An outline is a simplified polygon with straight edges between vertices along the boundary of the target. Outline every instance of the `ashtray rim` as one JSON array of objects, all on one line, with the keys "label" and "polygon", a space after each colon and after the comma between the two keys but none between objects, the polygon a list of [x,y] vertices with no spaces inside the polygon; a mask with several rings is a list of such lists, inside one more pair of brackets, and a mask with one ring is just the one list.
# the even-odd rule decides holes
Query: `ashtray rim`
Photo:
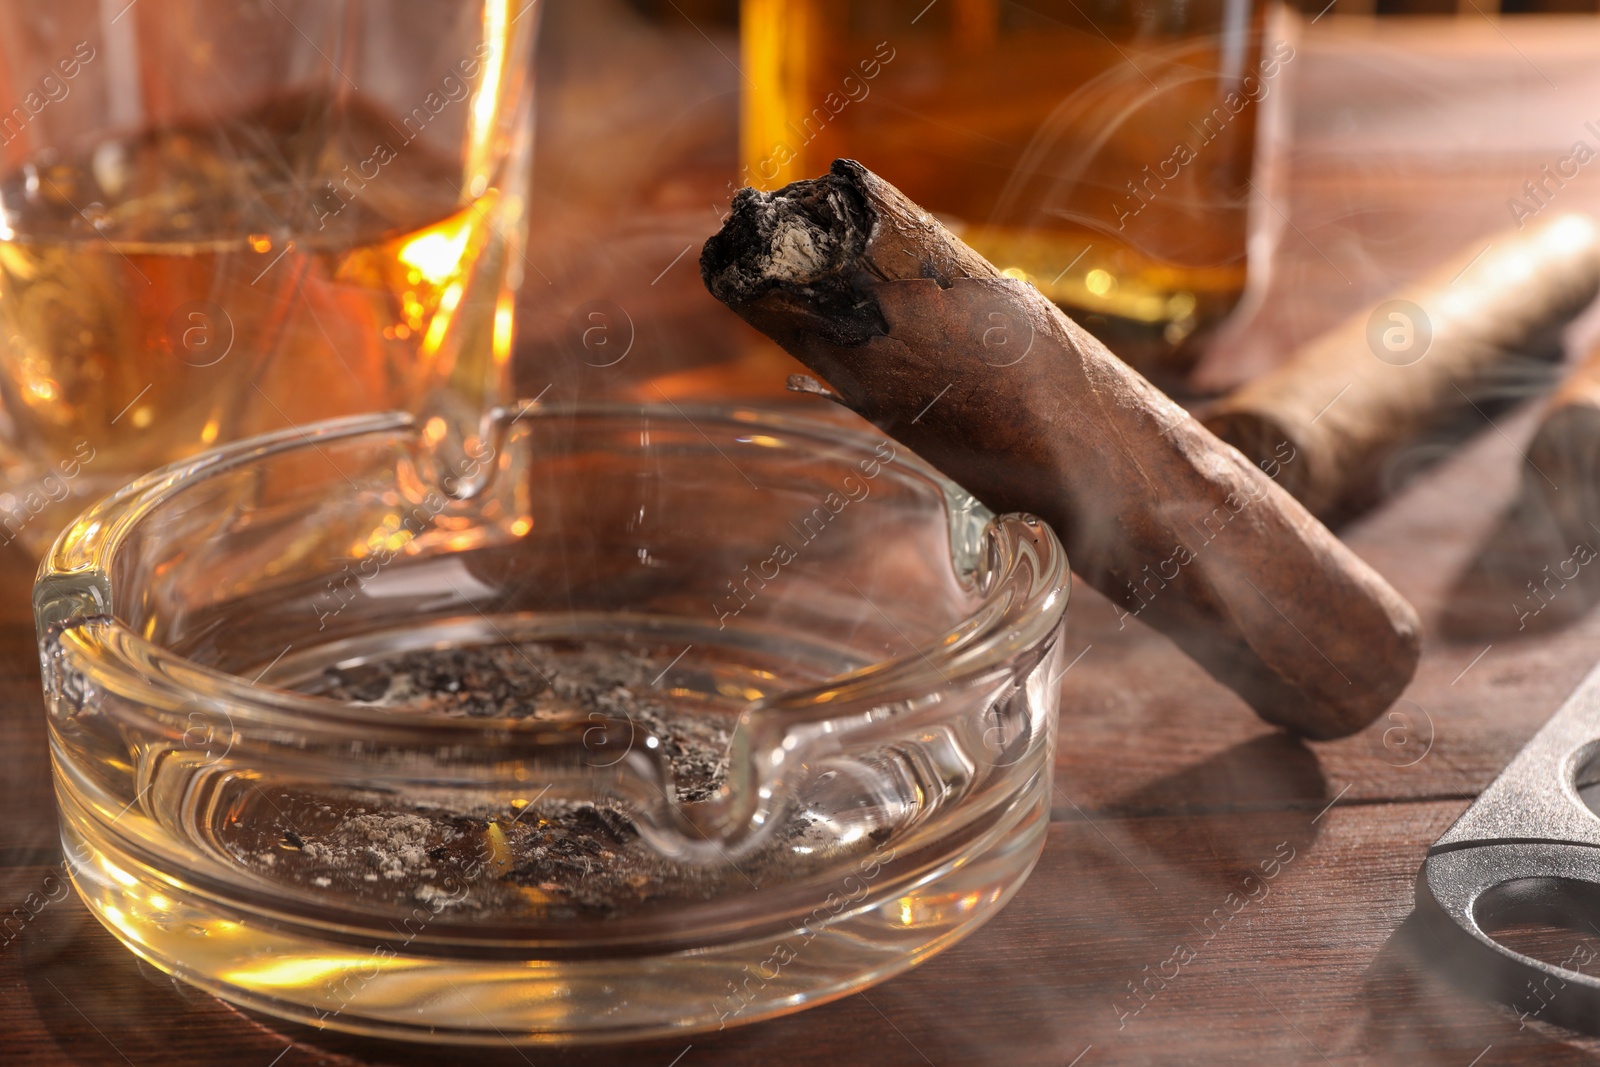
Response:
[{"label": "ashtray rim", "polygon": [[[403,411],[343,417],[270,432],[215,448],[148,473],[98,501],[62,532],[39,566],[33,601],[42,646],[48,633],[86,622],[94,624],[101,680],[137,699],[161,695],[174,705],[201,699],[225,701],[231,721],[291,728],[317,734],[354,729],[432,728],[473,734],[531,728],[529,724],[498,718],[467,721],[419,716],[397,723],[392,711],[284,689],[201,664],[148,639],[115,615],[108,567],[122,544],[149,512],[199,482],[279,454],[370,434],[422,431],[425,420]],[[977,608],[936,639],[810,687],[779,693],[756,704],[792,716],[832,718],[844,709],[914,688],[917,679],[934,676],[947,685],[969,680],[1000,666],[1020,648],[1044,644],[1064,613],[1071,585],[1064,550],[1050,527],[1034,517],[1015,514],[995,516],[958,485],[902,445],[895,463],[936,485],[944,496],[947,522],[965,511],[989,517],[983,535],[989,581]],[[641,416],[689,426],[705,436],[707,426],[734,425],[769,429],[870,453],[885,437],[832,422],[745,407],[604,402],[518,402],[493,409],[484,422]],[[1017,580],[1025,568],[1029,576],[1020,590]]]}]

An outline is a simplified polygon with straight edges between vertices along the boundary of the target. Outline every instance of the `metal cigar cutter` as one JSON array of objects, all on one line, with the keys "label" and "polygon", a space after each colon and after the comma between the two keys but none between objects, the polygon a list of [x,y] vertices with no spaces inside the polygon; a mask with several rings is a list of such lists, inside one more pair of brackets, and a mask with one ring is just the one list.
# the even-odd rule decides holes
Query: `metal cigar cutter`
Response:
[{"label": "metal cigar cutter", "polygon": [[[1600,670],[1597,666],[1492,783],[1430,849],[1417,878],[1416,913],[1453,977],[1481,993],[1573,1029],[1600,1033],[1600,966],[1590,975],[1577,970],[1600,955],[1588,946],[1600,941],[1600,719]],[[1518,923],[1541,923],[1572,930],[1579,947],[1563,967],[1522,954],[1496,941],[1488,931]]]}]

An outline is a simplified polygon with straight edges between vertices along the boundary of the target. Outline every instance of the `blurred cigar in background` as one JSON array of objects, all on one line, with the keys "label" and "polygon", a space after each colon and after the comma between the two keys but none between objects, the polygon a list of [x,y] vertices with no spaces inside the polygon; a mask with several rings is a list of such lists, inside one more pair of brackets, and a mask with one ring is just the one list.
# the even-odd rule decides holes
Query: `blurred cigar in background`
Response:
[{"label": "blurred cigar in background", "polygon": [[1525,526],[1519,541],[1535,551],[1523,551],[1512,610],[1519,631],[1567,622],[1586,612],[1600,597],[1600,524],[1600,347],[1598,343],[1566,378],[1550,400],[1528,449],[1520,497],[1512,517]]},{"label": "blurred cigar in background", "polygon": [[1190,415],[1104,348],[1031,285],[1008,278],[888,183],[853,161],[839,160],[827,175],[770,193],[742,190],[722,230],[705,243],[701,273],[712,294],[827,380],[834,397],[916,451],[998,512],[1027,511],[1046,519],[1062,538],[1073,571],[1136,619],[1158,628],[1268,720],[1313,737],[1337,737],[1359,730],[1389,706],[1412,678],[1421,640],[1415,609],[1266,475],[1203,429]]},{"label": "blurred cigar in background", "polygon": [[1600,602],[1600,492],[1600,345],[1596,345],[1570,372],[1546,404],[1536,431],[1526,450],[1519,495],[1466,571],[1458,579],[1441,618],[1441,629],[1449,638],[1474,639],[1543,632],[1575,621]]},{"label": "blurred cigar in background", "polygon": [[1568,548],[1580,542],[1600,543],[1600,458],[1600,344],[1596,345],[1565,379],[1549,401],[1535,435],[1527,450],[1528,466],[1524,473],[1525,486],[1542,497]]},{"label": "blurred cigar in background", "polygon": [[[1560,331],[1600,293],[1600,228],[1587,216],[1566,215],[1478,243],[1370,311],[1354,316],[1293,354],[1283,365],[1223,398],[1204,415],[1204,425],[1265,469],[1312,512],[1331,522],[1369,506],[1381,492],[1385,464],[1422,434],[1496,390],[1495,383],[1526,369],[1529,362],[1551,363],[1560,357]],[[1597,390],[1591,385],[1584,413],[1593,413]],[[1561,422],[1586,419],[1587,414],[1562,416]]]}]

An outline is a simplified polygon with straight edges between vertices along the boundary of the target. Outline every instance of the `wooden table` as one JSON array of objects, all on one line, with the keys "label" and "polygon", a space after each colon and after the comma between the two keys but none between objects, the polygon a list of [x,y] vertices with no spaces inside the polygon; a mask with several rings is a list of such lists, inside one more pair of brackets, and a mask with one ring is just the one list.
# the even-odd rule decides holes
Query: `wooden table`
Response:
[{"label": "wooden table", "polygon": [[[1517,485],[1532,412],[1515,410],[1401,487],[1385,506],[1343,531],[1350,543],[1416,603],[1427,625],[1426,656],[1397,717],[1343,742],[1308,745],[1270,729],[1163,640],[1136,624],[1120,630],[1107,603],[1080,586],[1069,614],[1068,654],[1082,657],[1065,677],[1053,825],[1041,864],[1011,906],[985,929],[915,971],[867,992],[775,1022],[653,1045],[568,1052],[507,1048],[455,1051],[369,1041],[248,1016],[136,962],[70,897],[0,934],[0,1061],[10,1064],[229,1064],[235,1067],[300,1067],[304,1064],[669,1064],[1082,1065],[1149,1062],[1490,1064],[1592,1062],[1600,1044],[1457,991],[1433,965],[1410,920],[1415,873],[1428,846],[1555,708],[1600,652],[1600,612],[1538,635],[1518,634],[1511,603],[1463,604],[1455,580],[1479,550]],[[1510,223],[1506,202],[1543,163],[1558,159],[1600,113],[1600,23],[1370,22],[1330,17],[1300,32],[1271,207],[1283,213],[1270,296],[1206,370],[1218,381],[1250,373],[1347,312],[1372,306],[1393,283]],[[18,906],[59,868],[24,564],[0,567],[0,911]],[[1199,924],[1264,861],[1288,857],[1267,893],[1207,939]],[[664,324],[649,334],[658,354],[736,326],[700,304],[690,277],[678,291],[698,325]],[[1138,1014],[1129,986],[1156,971],[1181,942],[1196,955]],[[1586,171],[1560,192],[1561,207],[1600,209],[1600,178]],[[1482,638],[1447,641],[1437,623],[1451,605],[1481,621]],[[641,288],[660,264],[638,265]],[[1600,933],[1573,936],[1600,949]]]}]

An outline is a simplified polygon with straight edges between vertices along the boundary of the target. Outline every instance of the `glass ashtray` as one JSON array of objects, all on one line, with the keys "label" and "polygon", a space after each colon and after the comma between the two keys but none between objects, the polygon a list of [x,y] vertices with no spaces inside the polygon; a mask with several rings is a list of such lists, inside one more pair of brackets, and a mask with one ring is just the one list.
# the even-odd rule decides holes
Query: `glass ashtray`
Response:
[{"label": "glass ashtray", "polygon": [[1008,901],[1039,856],[1047,825],[1067,563],[1054,533],[1029,516],[995,516],[896,442],[830,425],[740,410],[531,405],[493,413],[455,461],[439,459],[444,427],[397,413],[336,420],[247,440],[145,476],[89,511],[63,533],[39,571],[35,602],[63,840],[77,889],[93,913],[136,954],[177,977],[241,1005],[303,1022],[376,1035],[446,1042],[609,1042],[744,1024],[842,996],[907,969],[975,929]]}]

